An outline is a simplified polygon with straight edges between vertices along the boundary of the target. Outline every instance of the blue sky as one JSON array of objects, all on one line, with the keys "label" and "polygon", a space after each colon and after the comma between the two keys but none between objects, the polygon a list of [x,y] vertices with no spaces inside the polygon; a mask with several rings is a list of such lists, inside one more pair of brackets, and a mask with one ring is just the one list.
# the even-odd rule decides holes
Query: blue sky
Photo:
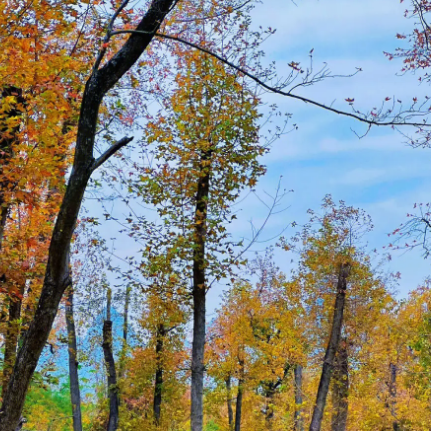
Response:
[{"label": "blue sky", "polygon": [[[278,234],[291,222],[304,223],[307,219],[306,211],[310,208],[318,209],[324,196],[331,193],[335,200],[344,200],[347,204],[365,209],[373,218],[375,229],[367,238],[370,248],[383,252],[390,240],[386,235],[405,221],[415,202],[428,202],[431,182],[431,162],[429,149],[413,149],[407,146],[403,137],[392,129],[373,129],[360,141],[351,129],[360,134],[366,132],[366,127],[353,121],[282,96],[266,94],[263,101],[277,104],[282,111],[294,114],[291,123],[297,123],[300,129],[282,137],[272,147],[271,152],[263,159],[269,170],[256,189],[259,196],[265,199],[265,192],[273,195],[281,175],[283,188],[295,190],[285,198],[286,211],[270,219],[261,238],[270,238]],[[288,0],[265,0],[253,11],[253,25],[276,28],[277,32],[264,45],[267,61],[276,60],[278,73],[285,76],[289,71],[287,64],[294,60],[307,66],[309,52],[313,47],[316,69],[326,61],[333,74],[350,74],[360,67],[364,70],[354,77],[347,79],[328,79],[310,88],[302,89],[300,94],[328,104],[335,100],[334,106],[348,110],[347,97],[355,99],[356,106],[367,110],[379,105],[385,97],[395,96],[409,104],[414,96],[424,97],[429,89],[427,85],[418,85],[417,76],[399,74],[402,65],[400,60],[388,61],[382,51],[393,52],[400,43],[395,33],[410,32],[414,22],[403,17],[405,5],[396,0],[297,0],[295,4]],[[398,289],[400,298],[417,287],[429,273],[429,262],[423,260],[419,251],[405,253],[393,253],[393,259],[387,267],[388,271],[401,272],[402,276]],[[229,228],[236,238],[250,236],[250,220],[258,227],[268,212],[255,196],[251,195],[238,206],[238,221]],[[125,256],[133,254],[139,247],[124,235],[115,234],[120,227],[113,222],[103,224],[102,233],[107,239],[115,237],[116,255]],[[208,316],[213,315],[224,286],[214,286],[208,297]],[[286,253],[277,250],[274,257],[281,269],[288,271],[290,258]],[[120,217],[127,215],[128,210],[116,204],[107,204],[109,212]],[[104,213],[96,201],[86,201],[86,207],[95,215]],[[262,251],[269,243],[255,245],[248,256],[253,258],[253,251]],[[291,228],[284,232],[286,236],[294,235],[295,231]]]},{"label": "blue sky", "polygon": [[[269,222],[268,237],[280,230],[291,220],[301,223],[307,219],[305,212],[309,207],[317,210],[324,195],[330,192],[335,200],[344,199],[347,204],[364,208],[372,217],[376,228],[367,238],[370,247],[383,251],[391,239],[386,235],[404,221],[414,202],[428,202],[431,176],[430,149],[413,149],[405,144],[405,138],[391,129],[374,129],[360,141],[351,129],[362,135],[367,128],[353,121],[277,95],[270,95],[267,100],[276,102],[282,110],[293,113],[292,123],[298,123],[298,130],[283,137],[273,145],[271,152],[265,159],[269,172],[258,187],[260,195],[274,190],[281,174],[284,187],[295,191],[286,199],[291,208]],[[267,59],[276,59],[280,74],[287,70],[286,64],[293,60],[307,65],[309,50],[314,48],[313,58],[316,68],[325,61],[334,74],[349,74],[358,66],[364,70],[354,77],[346,79],[329,79],[299,93],[328,105],[335,100],[334,106],[348,110],[347,97],[355,99],[355,105],[366,110],[380,105],[384,98],[396,96],[408,105],[414,96],[422,98],[430,91],[426,84],[419,85],[417,77],[411,74],[400,76],[401,60],[389,61],[382,52],[393,52],[400,42],[395,33],[410,33],[414,23],[403,16],[406,5],[394,0],[354,0],[347,2],[340,0],[300,0],[296,2],[272,0],[257,6],[254,13],[254,23],[274,27],[278,30],[266,43]],[[406,296],[408,291],[417,287],[429,273],[429,262],[423,260],[419,251],[394,253],[388,270],[401,272],[402,276],[398,290],[400,296]],[[276,252],[277,263],[283,268],[287,256]],[[253,214],[253,203],[243,212]],[[264,211],[255,220],[262,219]]]}]

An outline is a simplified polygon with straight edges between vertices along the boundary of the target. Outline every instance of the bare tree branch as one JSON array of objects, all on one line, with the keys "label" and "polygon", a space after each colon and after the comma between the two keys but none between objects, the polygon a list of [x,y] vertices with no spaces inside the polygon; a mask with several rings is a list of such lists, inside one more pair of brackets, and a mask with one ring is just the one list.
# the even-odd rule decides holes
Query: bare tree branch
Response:
[{"label": "bare tree branch", "polygon": [[106,150],[99,158],[95,159],[91,167],[91,171],[93,172],[99,167],[114,154],[123,147],[127,145],[129,143],[135,138],[132,137],[125,137],[115,143]]},{"label": "bare tree branch", "polygon": [[[200,51],[215,58],[249,78],[255,82],[267,91],[289,97],[323,109],[339,115],[351,118],[366,124],[370,127],[375,126],[389,126],[393,127],[408,126],[423,128],[426,127],[431,127],[431,123],[427,123],[426,118],[422,122],[408,121],[403,115],[409,118],[420,116],[428,116],[430,111],[419,111],[408,109],[397,113],[393,115],[391,120],[385,120],[394,111],[390,110],[382,117],[382,109],[377,113],[371,112],[367,114],[363,114],[356,110],[349,112],[334,108],[332,105],[327,105],[323,103],[292,93],[293,88],[309,85],[302,83],[298,85],[287,91],[283,89],[284,85],[276,87],[268,84],[260,78],[241,67],[236,65],[230,61],[211,51],[194,43],[188,41],[179,37],[160,33],[154,33],[157,37],[174,41],[181,43]],[[147,34],[152,32],[145,32],[137,30],[119,30],[111,33],[111,36],[122,34]]]}]

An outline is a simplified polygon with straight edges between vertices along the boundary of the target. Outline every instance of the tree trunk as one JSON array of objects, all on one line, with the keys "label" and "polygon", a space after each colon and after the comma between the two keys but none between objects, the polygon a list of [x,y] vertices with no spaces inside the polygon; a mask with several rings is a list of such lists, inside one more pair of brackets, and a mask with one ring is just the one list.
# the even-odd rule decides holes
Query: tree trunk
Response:
[{"label": "tree trunk", "polygon": [[294,431],[303,431],[304,429],[302,410],[303,397],[302,392],[302,377],[303,367],[300,365],[296,365],[294,368],[294,379],[295,401],[294,426]]},{"label": "tree trunk", "polygon": [[323,364],[321,377],[313,413],[312,419],[309,430],[312,431],[320,431],[324,410],[326,403],[336,353],[338,349],[343,321],[347,283],[347,279],[349,274],[350,268],[349,264],[342,264],[339,270],[336,299],[335,303],[333,319],[329,342],[326,351]]},{"label": "tree trunk", "polygon": [[67,297],[66,308],[66,318],[68,338],[69,375],[70,383],[70,392],[72,408],[73,422],[73,431],[82,431],[81,402],[78,371],[77,348],[77,344],[73,306],[73,300],[74,294],[72,288],[69,288]]},{"label": "tree trunk", "polygon": [[331,431],[346,431],[347,424],[348,406],[349,377],[348,370],[348,357],[346,340],[344,340],[340,343],[335,362],[333,377],[333,386],[332,393],[333,405],[332,426]]},{"label": "tree trunk", "polygon": [[166,333],[164,325],[160,324],[157,329],[156,354],[156,360],[157,362],[155,378],[154,397],[153,411],[155,423],[157,427],[160,425],[161,408],[162,400],[163,378],[163,358],[162,358],[164,347],[164,338]]},{"label": "tree trunk", "polygon": [[233,431],[234,427],[233,417],[233,413],[231,393],[231,376],[229,375],[226,379],[227,401],[228,417],[229,431]]},{"label": "tree trunk", "polygon": [[127,350],[128,326],[128,318],[129,308],[130,294],[131,288],[127,286],[126,290],[125,295],[123,328],[123,340],[122,348],[120,356],[119,373],[119,377],[120,379],[124,377],[124,372],[125,362]]},{"label": "tree trunk", "polygon": [[1,207],[0,222],[0,249],[1,251],[3,239],[5,227],[6,226],[7,216],[9,211],[9,207],[7,204],[3,203]]},{"label": "tree trunk", "polygon": [[139,58],[149,44],[168,13],[176,4],[176,0],[153,0],[136,29],[139,33],[132,34],[117,53],[99,69],[94,70],[86,84],[81,106],[73,166],[59,213],[56,219],[49,250],[44,282],[34,318],[24,337],[0,410],[0,431],[10,431],[15,429],[19,422],[27,391],[33,374],[48,337],[62,297],[65,290],[70,284],[69,252],[71,239],[86,187],[92,172],[120,148],[131,140],[123,139],[110,148],[98,159],[94,159],[94,145],[100,104],[106,94],[133,65]]},{"label": "tree trunk", "polygon": [[[5,123],[0,126],[0,214],[0,251],[1,249],[9,208],[9,204],[5,198],[5,192],[14,188],[17,183],[10,183],[7,179],[3,177],[3,166],[7,165],[14,154],[14,145],[17,143],[20,126],[15,127],[12,131],[8,130],[10,126]],[[2,103],[2,99],[13,95],[16,99],[17,104],[25,105],[25,100],[22,94],[22,90],[16,87],[10,86],[4,86],[1,91],[0,100],[0,104]],[[4,112],[8,116],[6,116],[5,120],[15,117],[22,116],[22,111],[15,106]]]},{"label": "tree trunk", "polygon": [[235,426],[234,430],[236,431],[240,431],[241,427],[242,411],[242,405],[244,390],[244,362],[240,360],[240,377],[238,380],[238,389],[236,403],[235,422]]},{"label": "tree trunk", "polygon": [[[19,293],[19,297],[13,297],[11,295],[8,299],[9,304],[8,319],[6,326],[4,358],[2,385],[2,396],[4,396],[15,363],[19,336],[22,301],[22,296],[24,292],[24,286],[22,286]],[[11,190],[14,186],[3,177],[3,166],[7,165],[14,154],[14,146],[17,142],[18,138],[19,126],[15,127],[12,131],[8,131],[9,126],[6,124],[0,126],[0,226],[0,250],[1,252],[6,223],[10,205],[5,199],[5,193],[8,189]],[[6,86],[1,89],[0,104],[2,99],[11,96],[15,96],[17,104],[25,104],[21,89],[11,86]],[[17,107],[13,107],[5,112],[6,116],[6,120],[15,117],[20,116],[23,114]],[[6,275],[2,273],[1,283],[6,282]]]},{"label": "tree trunk", "polygon": [[193,256],[193,335],[192,354],[191,377],[191,431],[203,431],[203,393],[204,371],[204,353],[206,328],[205,328],[206,294],[205,253],[207,222],[207,212],[209,191],[210,171],[210,166],[206,164],[211,158],[212,151],[208,151],[201,156],[201,176],[198,181],[196,198],[194,243]]},{"label": "tree trunk", "polygon": [[2,392],[2,396],[4,396],[13,368],[15,363],[20,329],[20,323],[22,303],[22,297],[24,290],[24,286],[19,291],[20,297],[9,297],[9,308],[7,325],[5,341],[3,373]]},{"label": "tree trunk", "polygon": [[391,362],[390,367],[390,378],[389,391],[390,401],[389,405],[391,414],[394,419],[392,425],[393,431],[400,431],[399,423],[397,419],[396,406],[397,388],[396,386],[397,370],[397,366]]},{"label": "tree trunk", "polygon": [[117,379],[114,355],[113,354],[113,349],[112,324],[110,311],[111,307],[111,290],[108,288],[107,303],[107,318],[104,322],[103,331],[103,343],[102,345],[104,353],[105,363],[107,370],[108,387],[109,409],[109,417],[107,431],[116,431],[118,427],[119,417],[119,397]]},{"label": "tree trunk", "polygon": [[273,403],[273,399],[276,391],[276,389],[271,381],[267,387],[265,397],[266,395],[266,403],[265,416],[266,430],[272,430],[273,425],[274,411],[273,406],[272,408]]}]

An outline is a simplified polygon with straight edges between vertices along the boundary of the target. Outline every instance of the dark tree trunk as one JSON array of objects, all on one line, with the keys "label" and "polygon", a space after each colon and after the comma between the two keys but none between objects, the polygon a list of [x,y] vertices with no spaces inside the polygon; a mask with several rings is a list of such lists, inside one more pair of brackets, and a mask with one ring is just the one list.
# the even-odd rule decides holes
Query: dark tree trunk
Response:
[{"label": "dark tree trunk", "polygon": [[20,329],[20,323],[22,303],[22,296],[24,292],[24,287],[22,287],[19,293],[20,297],[9,297],[9,308],[5,342],[2,389],[3,397],[7,386],[15,363]]},{"label": "dark tree trunk", "polygon": [[[0,214],[0,251],[7,219],[7,215],[9,210],[9,204],[5,198],[5,192],[10,191],[15,187],[16,183],[11,183],[7,178],[3,177],[3,166],[7,165],[14,154],[14,146],[17,142],[20,125],[9,131],[9,125],[5,124],[0,126]],[[22,117],[22,112],[17,105],[25,105],[25,101],[22,95],[22,90],[16,87],[10,86],[4,86],[1,91],[0,100],[0,105],[2,99],[10,96],[14,96],[16,100],[16,106],[14,106],[8,111],[4,113],[7,114],[7,118]]]},{"label": "dark tree trunk", "polygon": [[160,426],[161,408],[162,401],[163,379],[163,358],[162,358],[164,347],[164,339],[166,332],[164,325],[160,324],[157,329],[156,354],[156,360],[157,362],[155,378],[154,396],[153,413],[156,426]]},{"label": "dark tree trunk", "polygon": [[245,362],[241,361],[239,362],[240,366],[240,377],[238,380],[238,389],[236,401],[235,424],[235,426],[234,430],[236,431],[240,431],[241,427],[242,411],[242,405],[244,390],[244,363]]},{"label": "dark tree trunk", "polygon": [[348,370],[348,357],[346,340],[343,340],[340,344],[336,358],[332,380],[333,380],[332,387],[333,410],[331,431],[346,431],[347,424],[348,408],[349,377]]},{"label": "dark tree trunk", "polygon": [[70,391],[73,420],[73,431],[82,431],[81,402],[78,371],[77,348],[77,344],[73,306],[73,298],[74,296],[72,287],[68,291],[66,306],[66,319],[68,338],[68,347],[69,369]]},{"label": "dark tree trunk", "polygon": [[274,414],[274,411],[272,406],[273,402],[273,399],[276,392],[276,388],[275,388],[273,383],[271,382],[268,386],[266,390],[266,402],[265,415],[266,429],[268,430],[272,430]]},{"label": "dark tree trunk", "polygon": [[94,159],[94,143],[98,119],[99,107],[105,95],[133,65],[148,46],[165,17],[176,4],[176,0],[153,0],[136,29],[142,33],[132,34],[118,52],[102,67],[94,71],[86,83],[81,106],[73,166],[60,210],[56,220],[49,250],[46,273],[40,297],[33,321],[25,335],[5,394],[0,412],[0,431],[10,431],[15,429],[19,421],[30,381],[47,340],[62,297],[65,290],[70,284],[69,252],[71,239],[86,187],[92,172],[120,148],[128,143],[128,139],[121,140],[98,159]]},{"label": "dark tree trunk", "polygon": [[9,210],[9,206],[4,203],[3,202],[3,206],[1,206],[0,223],[0,249],[1,251],[3,239],[5,226],[6,226],[7,217]]},{"label": "dark tree trunk", "polygon": [[119,377],[120,379],[124,377],[124,370],[127,350],[128,328],[128,317],[129,311],[130,291],[131,291],[130,287],[126,287],[125,297],[123,323],[123,343],[120,357],[119,372]]},{"label": "dark tree trunk", "polygon": [[[22,301],[22,296],[24,292],[24,286],[20,289],[19,296],[14,297],[10,296],[8,299],[9,305],[7,326],[5,338],[4,362],[2,384],[2,396],[4,396],[15,363],[20,329],[20,324]],[[7,165],[14,154],[14,146],[17,142],[18,138],[19,126],[15,127],[12,131],[8,130],[9,125],[5,124],[0,126],[0,250],[1,252],[6,223],[10,205],[5,198],[6,191],[12,190],[15,184],[9,182],[3,175],[3,166]],[[22,95],[22,90],[12,86],[6,86],[1,90],[0,103],[3,98],[11,96],[15,96],[17,106],[12,107],[9,111],[4,113],[7,114],[6,119],[21,116],[22,112],[18,107],[19,104],[24,105],[25,101]],[[5,283],[7,278],[6,274],[1,274],[0,283]]]},{"label": "dark tree trunk", "polygon": [[396,384],[397,372],[397,366],[391,362],[390,367],[390,374],[389,393],[390,399],[389,406],[391,414],[394,419],[392,425],[393,431],[400,431],[400,427],[397,418],[396,406],[397,388]]},{"label": "dark tree trunk", "polygon": [[343,321],[347,283],[350,267],[347,263],[340,266],[338,278],[336,298],[332,325],[329,342],[326,351],[323,364],[321,377],[319,385],[311,423],[309,431],[320,431],[324,410],[326,403],[332,373],[333,369],[335,356],[338,349]]},{"label": "dark tree trunk", "polygon": [[104,322],[103,331],[103,344],[102,344],[107,372],[109,408],[109,417],[107,431],[116,431],[118,427],[119,417],[119,397],[115,361],[113,353],[113,348],[112,325],[110,310],[111,308],[111,290],[108,288],[107,303],[107,318]]},{"label": "dark tree trunk", "polygon": [[303,431],[304,429],[302,410],[303,397],[302,390],[302,381],[303,367],[300,365],[296,365],[294,368],[294,380],[295,402],[294,425],[294,431]]},{"label": "dark tree trunk", "polygon": [[211,150],[202,155],[201,162],[201,176],[198,181],[196,198],[194,243],[193,256],[193,334],[192,355],[191,378],[191,431],[203,431],[203,394],[204,372],[204,360],[205,338],[206,331],[205,324],[206,300],[205,248],[206,242],[207,216],[210,174],[210,165],[206,164],[211,158]]},{"label": "dark tree trunk", "polygon": [[227,401],[228,417],[229,431],[233,431],[234,424],[233,417],[232,399],[231,386],[231,376],[229,375],[226,379]]}]

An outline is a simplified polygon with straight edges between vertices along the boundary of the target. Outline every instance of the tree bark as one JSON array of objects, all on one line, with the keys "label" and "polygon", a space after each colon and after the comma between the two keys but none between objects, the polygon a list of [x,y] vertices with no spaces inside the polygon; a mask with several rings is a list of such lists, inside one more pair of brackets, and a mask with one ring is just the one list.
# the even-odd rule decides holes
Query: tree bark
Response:
[{"label": "tree bark", "polygon": [[300,365],[296,365],[294,368],[294,379],[295,401],[294,426],[294,431],[304,431],[304,426],[302,412],[303,395],[302,392],[302,379],[303,367]]},{"label": "tree bark", "polygon": [[240,431],[241,427],[242,411],[242,405],[244,390],[244,363],[245,362],[241,361],[239,362],[240,366],[240,377],[238,380],[238,389],[236,401],[235,424],[235,426],[234,430],[236,431]]},{"label": "tree bark", "polygon": [[[0,251],[2,248],[2,244],[4,235],[5,225],[6,227],[7,216],[9,211],[9,207],[7,204],[3,203],[1,207],[0,222]],[[1,197],[0,200],[3,200]]]},{"label": "tree bark", "polygon": [[163,368],[162,358],[164,347],[164,338],[166,334],[165,328],[163,324],[159,324],[157,330],[156,353],[156,360],[157,362],[155,378],[154,397],[153,410],[155,423],[157,427],[160,425],[161,409],[162,400],[163,380]]},{"label": "tree bark", "polygon": [[340,343],[335,362],[333,377],[333,386],[332,393],[333,405],[332,426],[331,431],[346,431],[347,424],[348,408],[349,375],[348,372],[348,357],[346,340],[344,340]]},{"label": "tree bark", "polygon": [[15,362],[18,344],[18,340],[20,331],[20,323],[22,303],[22,296],[24,292],[24,286],[19,290],[20,297],[9,297],[9,308],[5,342],[3,373],[2,390],[2,396],[4,396]]},{"label": "tree bark", "polygon": [[[10,205],[5,199],[5,193],[8,189],[10,190],[16,185],[11,183],[5,178],[3,176],[3,166],[7,165],[14,154],[14,146],[18,139],[19,126],[15,127],[12,131],[8,131],[9,126],[6,124],[0,126],[0,213],[0,251],[1,249],[7,217]],[[11,96],[15,97],[17,106],[18,104],[25,105],[25,100],[22,94],[22,90],[13,86],[4,86],[1,91],[0,102],[1,104],[1,99]],[[4,114],[7,114],[7,118],[22,116],[22,112],[16,105]]]},{"label": "tree bark", "polygon": [[325,354],[320,381],[312,418],[309,431],[320,431],[324,410],[326,403],[332,373],[333,369],[335,356],[338,349],[343,321],[347,284],[347,280],[350,269],[350,264],[341,264],[339,271],[337,286],[337,291],[332,325],[329,342]]},{"label": "tree bark", "polygon": [[206,164],[211,158],[212,151],[207,151],[201,157],[201,176],[198,181],[196,198],[194,243],[193,256],[193,335],[192,354],[191,377],[191,431],[203,431],[203,401],[204,363],[205,335],[206,331],[205,325],[206,299],[205,249],[206,241],[207,215],[210,175],[210,166]]},{"label": "tree bark", "polygon": [[392,425],[393,431],[400,431],[399,423],[397,419],[396,406],[397,388],[396,386],[397,370],[397,366],[391,362],[390,367],[390,375],[389,392],[390,400],[389,405],[391,414],[394,419]]},{"label": "tree bark", "polygon": [[70,391],[73,421],[73,431],[82,431],[81,401],[78,370],[77,349],[77,342],[74,317],[73,304],[74,293],[72,288],[69,288],[66,305],[66,319],[68,338],[68,347],[69,369]]},{"label": "tree bark", "polygon": [[[5,341],[4,362],[2,384],[2,396],[4,396],[15,363],[19,336],[22,301],[22,296],[24,292],[24,286],[22,286],[19,293],[19,297],[8,297],[9,306],[7,326],[5,337]],[[2,125],[0,128],[0,252],[2,248],[3,239],[10,205],[5,199],[5,192],[12,189],[14,185],[7,181],[3,176],[3,166],[7,165],[14,154],[14,146],[18,140],[19,126],[15,127],[12,131],[8,131],[8,125]],[[1,91],[1,99],[11,96],[16,97],[16,105],[25,104],[21,89],[11,86],[5,86]],[[9,119],[15,117],[22,116],[22,111],[15,106],[5,113]],[[6,282],[6,274],[3,274],[0,283]]]},{"label": "tree bark", "polygon": [[133,33],[118,52],[100,69],[94,70],[86,84],[81,106],[73,166],[58,216],[56,220],[49,250],[46,273],[40,297],[33,321],[25,335],[0,409],[0,431],[11,431],[15,429],[19,421],[30,381],[48,337],[62,297],[65,290],[70,284],[69,252],[71,239],[86,187],[93,170],[114,153],[108,150],[106,154],[97,160],[94,159],[94,143],[97,127],[99,108],[104,96],[133,65],[148,46],[166,16],[175,5],[176,0],[152,0],[149,8],[136,28],[140,33]]},{"label": "tree bark", "polygon": [[232,400],[231,395],[232,397],[231,390],[231,377],[230,375],[226,378],[225,383],[226,381],[227,399],[228,418],[229,430],[233,431],[234,427],[233,415]]},{"label": "tree bark", "polygon": [[108,288],[107,301],[107,318],[104,322],[103,331],[103,344],[102,344],[107,372],[109,408],[109,417],[107,431],[116,431],[118,427],[119,417],[119,397],[115,361],[113,353],[113,345],[111,313],[110,314],[111,306],[111,290]]},{"label": "tree bark", "polygon": [[131,287],[126,287],[125,297],[123,323],[123,341],[122,348],[120,356],[119,373],[119,377],[120,379],[124,377],[124,372],[125,362],[127,350],[128,328],[128,321],[129,307],[130,295]]}]

